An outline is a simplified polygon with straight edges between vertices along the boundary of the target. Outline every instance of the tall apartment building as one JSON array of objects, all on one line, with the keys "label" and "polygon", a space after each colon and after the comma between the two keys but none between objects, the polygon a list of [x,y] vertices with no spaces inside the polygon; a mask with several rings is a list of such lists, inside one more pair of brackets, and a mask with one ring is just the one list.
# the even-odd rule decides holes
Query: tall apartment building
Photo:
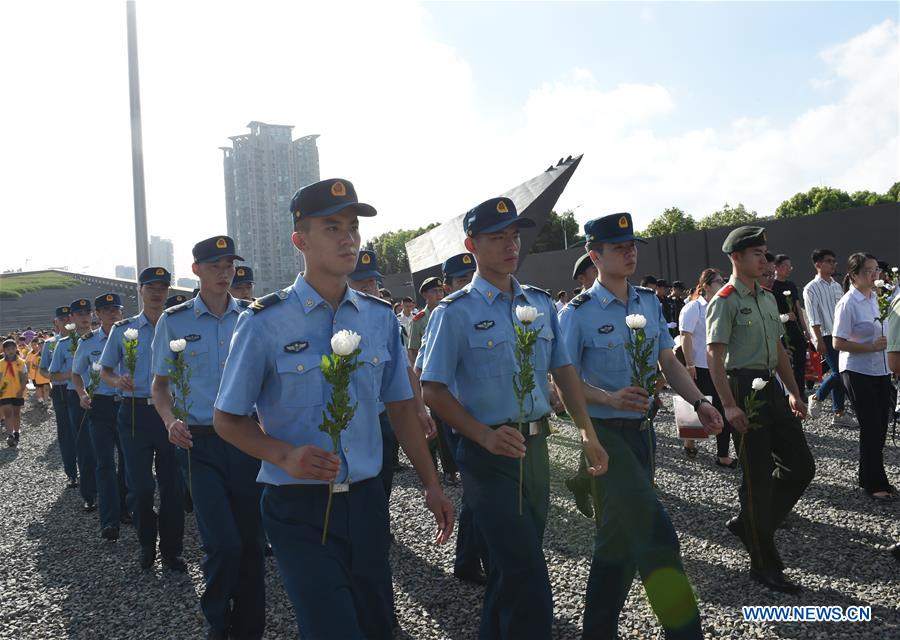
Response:
[{"label": "tall apartment building", "polygon": [[122,265],[115,265],[115,277],[118,278],[132,280],[136,280],[136,271],[134,266]]},{"label": "tall apartment building", "polygon": [[223,147],[227,231],[235,241],[238,252],[254,270],[256,293],[261,295],[290,285],[303,268],[303,258],[290,241],[293,223],[289,208],[291,197],[296,190],[320,179],[317,135],[310,135],[292,140],[292,125],[274,125],[253,121],[247,125],[251,133],[230,137],[233,147]]},{"label": "tall apartment building", "polygon": [[172,241],[158,236],[151,236],[149,247],[149,266],[157,267],[160,266],[168,270],[170,274],[174,274],[174,250]]}]

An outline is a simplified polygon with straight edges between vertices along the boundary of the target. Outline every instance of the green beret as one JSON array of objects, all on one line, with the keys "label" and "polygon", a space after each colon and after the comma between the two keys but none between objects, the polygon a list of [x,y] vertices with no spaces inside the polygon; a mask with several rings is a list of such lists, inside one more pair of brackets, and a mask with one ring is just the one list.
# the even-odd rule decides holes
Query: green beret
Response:
[{"label": "green beret", "polygon": [[742,226],[731,231],[727,236],[722,246],[723,252],[727,254],[753,247],[764,246],[767,242],[764,228],[756,226]]}]

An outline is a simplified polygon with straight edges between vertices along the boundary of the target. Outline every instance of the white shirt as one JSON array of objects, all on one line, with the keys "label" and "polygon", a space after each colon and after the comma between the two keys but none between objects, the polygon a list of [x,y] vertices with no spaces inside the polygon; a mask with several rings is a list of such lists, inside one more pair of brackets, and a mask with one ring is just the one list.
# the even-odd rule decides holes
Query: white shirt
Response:
[{"label": "white shirt", "polygon": [[[879,318],[879,309],[874,291],[867,298],[851,284],[850,290],[837,302],[832,336],[862,344],[869,344],[882,335],[883,328]],[[849,371],[872,376],[888,375],[885,351],[866,353],[852,353],[845,351],[839,351],[839,372]]]},{"label": "white shirt", "polygon": [[555,303],[556,308],[558,313],[559,312],[566,306],[566,304],[560,300],[557,300]]},{"label": "white shirt", "polygon": [[679,315],[678,327],[680,332],[692,334],[692,343],[693,365],[698,368],[708,369],[707,354],[706,329],[706,318],[707,302],[702,295],[695,300],[688,302],[682,309]]},{"label": "white shirt", "polygon": [[823,336],[833,335],[833,330],[835,307],[843,295],[843,290],[840,284],[832,279],[829,283],[818,275],[804,287],[803,292],[804,303],[810,326],[819,325]]},{"label": "white shirt", "polygon": [[402,313],[397,314],[397,318],[400,325],[404,327],[408,332],[413,319],[414,312],[409,314],[411,315],[406,315]]}]

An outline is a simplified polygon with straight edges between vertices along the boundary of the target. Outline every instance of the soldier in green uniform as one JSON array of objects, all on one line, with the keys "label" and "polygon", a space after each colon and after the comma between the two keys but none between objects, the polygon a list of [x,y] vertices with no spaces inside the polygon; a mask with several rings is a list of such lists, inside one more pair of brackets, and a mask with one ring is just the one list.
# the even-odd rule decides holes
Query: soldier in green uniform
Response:
[{"label": "soldier in green uniform", "polygon": [[[774,296],[755,282],[766,268],[766,243],[765,228],[745,225],[734,230],[725,239],[723,250],[732,261],[733,273],[729,281],[709,303],[707,313],[707,337],[710,373],[724,408],[724,417],[735,430],[743,475],[740,492],[741,514],[725,523],[728,530],[741,539],[751,558],[751,578],[770,589],[790,593],[797,593],[801,588],[783,575],[784,566],[774,544],[774,532],[799,499],[814,476],[815,464],[804,436],[800,420],[808,412],[794,378],[790,359],[780,341],[782,325]],[[767,383],[755,392],[760,407],[748,416],[747,403],[757,378]],[[781,384],[774,379],[777,371]],[[780,462],[776,471],[775,458]]]},{"label": "soldier in green uniform", "polygon": [[441,280],[436,277],[430,277],[423,281],[419,288],[419,292],[425,301],[426,307],[414,316],[410,328],[407,346],[411,364],[414,364],[419,351],[422,347],[422,339],[431,313],[445,295]]}]

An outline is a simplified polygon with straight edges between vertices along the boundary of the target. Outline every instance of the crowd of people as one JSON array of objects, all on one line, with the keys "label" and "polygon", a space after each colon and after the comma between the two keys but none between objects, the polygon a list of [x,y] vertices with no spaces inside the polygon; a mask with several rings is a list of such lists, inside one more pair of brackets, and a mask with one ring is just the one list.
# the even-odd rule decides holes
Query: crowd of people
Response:
[{"label": "crowd of people", "polygon": [[[585,591],[583,638],[613,638],[636,571],[667,638],[702,638],[698,604],[683,565],[676,531],[655,489],[655,419],[666,385],[690,405],[703,434],[716,435],[716,466],[742,472],[738,514],[724,525],[747,549],[751,578],[776,592],[797,593],[802,587],[787,576],[773,536],[815,475],[815,463],[803,433],[802,419],[830,409],[835,426],[860,430],[859,486],[876,501],[895,499],[883,462],[887,426],[897,402],[890,372],[900,375],[900,310],[895,269],[864,252],[848,255],[842,284],[835,277],[839,257],[827,248],[812,253],[817,276],[801,290],[790,280],[792,258],[770,253],[762,226],[733,229],[722,245],[733,271],[703,269],[693,287],[648,276],[634,286],[640,243],[627,212],[591,219],[585,226],[586,248],[573,267],[576,291],[552,293],[516,280],[521,229],[534,225],[508,198],[491,198],[471,209],[462,220],[466,251],[443,262],[442,275],[420,283],[421,311],[410,296],[395,300],[381,285],[377,254],[360,249],[360,219],[377,215],[346,180],[328,179],[303,188],[291,200],[292,243],[305,257],[306,270],[286,289],[254,299],[253,274],[229,236],[213,236],[194,245],[192,270],[201,284],[193,297],[169,296],[171,273],[154,265],[139,273],[140,313],[123,319],[121,298],[113,292],[55,308],[52,333],[27,329],[3,340],[4,366],[0,407],[10,448],[21,439],[20,412],[29,391],[39,408],[51,401],[68,488],[78,488],[85,512],[98,511],[99,536],[114,543],[123,525],[134,524],[142,571],[159,561],[170,571],[188,570],[182,554],[185,512],[193,512],[204,552],[202,608],[210,638],[260,638],[265,628],[264,555],[273,553],[303,639],[391,638],[396,621],[391,575],[389,498],[401,448],[421,481],[424,505],[435,517],[434,541],[443,545],[456,530],[455,577],[485,588],[479,638],[551,638],[554,602],[542,544],[550,505],[549,415],[567,415],[582,437],[578,474],[567,482],[579,510],[596,522],[595,544]],[[829,370],[819,386],[807,396],[809,355],[820,356]],[[461,480],[462,496],[458,511],[442,489]],[[684,438],[685,456],[697,456],[696,440]]]}]

